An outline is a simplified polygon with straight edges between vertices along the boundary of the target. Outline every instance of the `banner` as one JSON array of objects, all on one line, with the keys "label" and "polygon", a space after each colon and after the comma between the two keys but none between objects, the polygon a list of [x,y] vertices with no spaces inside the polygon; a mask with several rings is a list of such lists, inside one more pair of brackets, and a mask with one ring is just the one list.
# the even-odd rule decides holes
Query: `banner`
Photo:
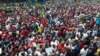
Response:
[{"label": "banner", "polygon": [[35,0],[35,3],[45,3],[45,0]]},{"label": "banner", "polygon": [[45,3],[45,0],[37,0],[41,3]]}]

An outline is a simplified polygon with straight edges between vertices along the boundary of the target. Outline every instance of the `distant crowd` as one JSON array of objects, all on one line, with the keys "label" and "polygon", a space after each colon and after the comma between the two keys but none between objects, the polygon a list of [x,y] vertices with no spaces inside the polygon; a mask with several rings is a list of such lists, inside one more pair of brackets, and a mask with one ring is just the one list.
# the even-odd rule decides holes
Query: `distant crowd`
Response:
[{"label": "distant crowd", "polygon": [[89,3],[87,4],[81,3],[76,6],[67,6],[64,4],[55,5],[51,6],[31,6],[21,7],[18,9],[14,8],[10,8],[6,10],[0,9],[0,56],[100,56],[100,4]]}]

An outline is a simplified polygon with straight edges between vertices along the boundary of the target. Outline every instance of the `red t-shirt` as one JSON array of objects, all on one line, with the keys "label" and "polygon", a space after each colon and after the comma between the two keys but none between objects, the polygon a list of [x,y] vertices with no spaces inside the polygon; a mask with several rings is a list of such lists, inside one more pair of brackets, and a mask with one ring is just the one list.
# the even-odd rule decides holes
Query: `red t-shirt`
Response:
[{"label": "red t-shirt", "polygon": [[65,48],[63,43],[59,43],[61,44],[58,44],[58,49],[62,52],[63,52]]},{"label": "red t-shirt", "polygon": [[2,31],[2,35],[0,36],[7,36],[8,34],[8,32],[6,31]]},{"label": "red t-shirt", "polygon": [[41,38],[36,41],[40,44],[43,44],[44,43],[44,39],[42,38]]},{"label": "red t-shirt", "polygon": [[47,37],[46,40],[48,40],[49,44],[51,42],[51,38],[49,37]]},{"label": "red t-shirt", "polygon": [[58,34],[59,37],[62,36],[63,32],[60,30],[59,29]]},{"label": "red t-shirt", "polygon": [[72,18],[71,17],[69,14],[67,17],[66,15],[67,19],[68,19]]},{"label": "red t-shirt", "polygon": [[41,19],[41,23],[43,26],[44,28],[47,24],[46,19],[42,18],[44,19]]},{"label": "red t-shirt", "polygon": [[81,48],[83,48],[84,44],[84,42],[82,41],[78,41]]},{"label": "red t-shirt", "polygon": [[24,37],[28,35],[29,33],[30,32],[26,29],[23,29],[20,34],[24,36]]},{"label": "red t-shirt", "polygon": [[0,13],[0,18],[2,15],[2,13]]},{"label": "red t-shirt", "polygon": [[16,28],[12,25],[10,25],[10,30],[14,30]]}]

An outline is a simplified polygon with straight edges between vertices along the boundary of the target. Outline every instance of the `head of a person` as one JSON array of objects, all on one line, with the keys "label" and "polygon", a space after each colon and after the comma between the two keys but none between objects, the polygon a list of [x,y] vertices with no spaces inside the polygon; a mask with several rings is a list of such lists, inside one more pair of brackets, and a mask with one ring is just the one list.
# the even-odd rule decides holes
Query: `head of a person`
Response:
[{"label": "head of a person", "polygon": [[88,45],[84,45],[84,46],[85,51],[88,47]]}]

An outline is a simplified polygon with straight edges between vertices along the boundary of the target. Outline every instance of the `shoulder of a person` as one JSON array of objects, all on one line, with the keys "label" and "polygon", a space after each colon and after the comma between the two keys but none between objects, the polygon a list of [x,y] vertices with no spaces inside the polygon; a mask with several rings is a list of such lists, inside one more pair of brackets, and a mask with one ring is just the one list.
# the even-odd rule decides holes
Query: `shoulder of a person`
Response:
[{"label": "shoulder of a person", "polygon": [[84,48],[82,48],[81,51],[84,51]]}]

